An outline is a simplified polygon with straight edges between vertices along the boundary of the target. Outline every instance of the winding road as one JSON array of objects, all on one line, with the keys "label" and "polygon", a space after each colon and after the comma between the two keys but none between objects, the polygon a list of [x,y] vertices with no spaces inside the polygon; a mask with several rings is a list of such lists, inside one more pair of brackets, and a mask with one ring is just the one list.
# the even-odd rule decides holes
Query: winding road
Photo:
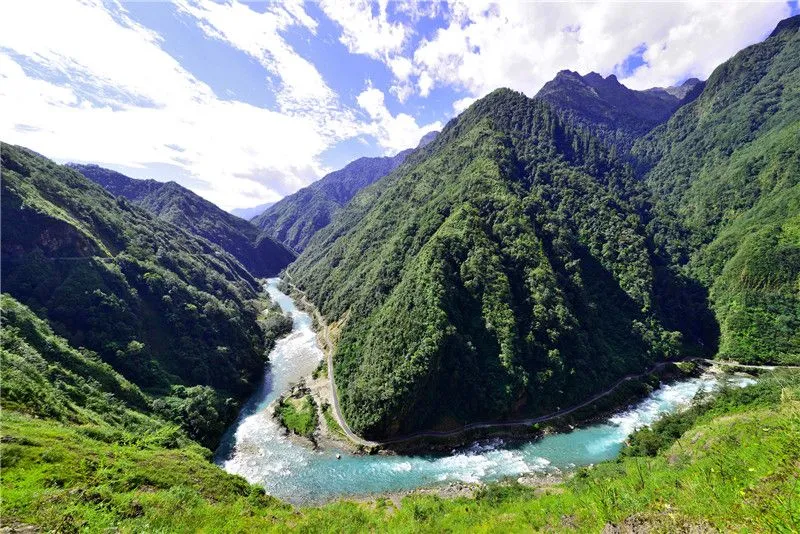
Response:
[{"label": "winding road", "polygon": [[[333,411],[338,423],[347,437],[356,444],[366,447],[378,447],[406,442],[421,438],[431,437],[442,438],[455,437],[466,432],[478,429],[503,428],[532,425],[568,415],[595,402],[612,393],[625,382],[642,378],[667,365],[674,362],[658,362],[645,372],[624,376],[607,389],[579,404],[544,415],[536,417],[506,421],[474,422],[457,429],[446,431],[423,431],[379,442],[365,440],[352,431],[341,413],[333,366],[333,345],[330,339],[328,325],[324,318],[317,309],[308,299],[305,293],[288,280],[286,282],[301,296],[304,306],[313,312],[320,326],[325,345],[322,349],[326,356],[328,373],[331,386],[331,395]],[[704,359],[693,359],[710,365],[731,366],[749,369],[770,370],[786,367],[797,368],[796,366],[749,365],[731,361]]]},{"label": "winding road", "polygon": [[348,439],[357,445],[370,448],[380,446],[381,443],[366,440],[354,433],[347,423],[342,414],[338,397],[338,392],[335,381],[333,363],[333,345],[330,338],[328,324],[315,306],[308,299],[305,293],[292,283],[288,278],[290,277],[287,272],[287,282],[301,297],[301,300],[305,308],[312,311],[321,329],[321,333],[324,339],[324,347],[321,347],[326,357],[328,374],[331,390],[331,405],[337,422]]}]

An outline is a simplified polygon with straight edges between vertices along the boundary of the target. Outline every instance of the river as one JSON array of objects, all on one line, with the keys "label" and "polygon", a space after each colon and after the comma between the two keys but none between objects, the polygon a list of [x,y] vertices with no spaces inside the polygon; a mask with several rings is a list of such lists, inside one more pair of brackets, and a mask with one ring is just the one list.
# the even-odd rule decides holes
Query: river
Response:
[{"label": "river", "polygon": [[[279,278],[269,279],[266,288],[269,294],[293,320],[293,330],[288,336],[278,341],[270,356],[263,383],[244,407],[238,419],[225,435],[214,460],[228,472],[241,475],[252,483],[262,485],[268,493],[293,504],[318,504],[335,498],[395,492],[458,481],[465,482],[489,481],[526,474],[557,472],[614,458],[621,448],[624,440],[634,429],[651,423],[663,413],[674,411],[687,404],[699,391],[714,389],[718,384],[718,378],[707,375],[662,386],[632,408],[619,412],[605,422],[522,444],[509,445],[498,439],[476,443],[443,456],[391,456],[387,455],[361,456],[334,449],[315,451],[289,440],[265,408],[293,383],[312,372],[323,358],[309,315],[297,309],[291,298],[277,289]],[[737,385],[752,383],[750,378],[737,378]]]}]

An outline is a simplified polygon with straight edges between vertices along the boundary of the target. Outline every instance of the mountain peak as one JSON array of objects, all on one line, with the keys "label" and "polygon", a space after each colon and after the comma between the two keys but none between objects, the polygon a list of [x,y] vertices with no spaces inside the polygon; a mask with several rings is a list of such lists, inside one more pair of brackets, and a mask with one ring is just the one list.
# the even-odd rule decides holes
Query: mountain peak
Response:
[{"label": "mountain peak", "polygon": [[436,138],[440,132],[435,130],[427,133],[421,138],[416,148],[420,148],[425,146],[432,142]]},{"label": "mountain peak", "polygon": [[780,21],[769,37],[773,37],[785,32],[794,31],[798,31],[800,28],[800,15],[796,15],[794,16]]}]

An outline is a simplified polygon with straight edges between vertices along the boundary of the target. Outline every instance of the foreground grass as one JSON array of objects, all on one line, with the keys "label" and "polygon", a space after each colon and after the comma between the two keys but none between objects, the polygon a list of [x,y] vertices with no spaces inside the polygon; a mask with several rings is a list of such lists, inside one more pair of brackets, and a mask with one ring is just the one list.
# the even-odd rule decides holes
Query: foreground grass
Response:
[{"label": "foreground grass", "polygon": [[599,531],[607,524],[645,525],[657,531],[669,532],[697,525],[727,530],[791,532],[800,519],[800,376],[785,373],[765,380],[756,394],[731,392],[693,419],[691,426],[655,456],[628,456],[578,472],[568,483],[543,490],[511,484],[494,484],[474,498],[443,499],[433,496],[408,496],[398,506],[382,499],[372,503],[337,502],[322,507],[295,509],[264,494],[262,490],[208,463],[208,451],[194,444],[168,449],[151,440],[104,433],[101,426],[77,426],[39,419],[5,410],[2,415],[2,515],[4,524],[15,522],[38,525],[46,529],[101,531],[114,526],[124,532],[158,531],[181,532],[301,531],[305,532],[346,531],[440,532],[444,531],[513,532],[533,529]]}]

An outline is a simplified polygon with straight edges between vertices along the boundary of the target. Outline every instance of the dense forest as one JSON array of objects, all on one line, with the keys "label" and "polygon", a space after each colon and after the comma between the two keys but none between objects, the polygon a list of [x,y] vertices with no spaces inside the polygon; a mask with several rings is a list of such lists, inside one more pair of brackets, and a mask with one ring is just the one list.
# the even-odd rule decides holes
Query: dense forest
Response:
[{"label": "dense forest", "polygon": [[[678,93],[686,102],[669,121],[650,132],[629,130],[618,144],[602,129],[598,137],[589,126],[597,117],[581,118],[581,107],[556,106],[507,90],[494,91],[451,122],[431,145],[396,172],[360,192],[333,223],[316,235],[289,272],[330,320],[347,319],[335,357],[345,415],[353,428],[369,437],[381,437],[433,426],[456,426],[470,420],[543,412],[575,400],[625,374],[641,369],[654,360],[696,354],[762,362],[800,362],[800,328],[798,214],[798,38],[795,26],[786,24],[765,42],[748,48],[718,68],[707,82]],[[589,75],[581,79],[586,84],[619,84]],[[667,117],[653,115],[653,125]]]},{"label": "dense forest", "polygon": [[800,363],[800,34],[800,16],[783,22],[765,42],[746,48],[714,71],[698,99],[678,111],[669,121],[638,141],[633,150],[652,196],[650,231],[659,255],[709,289],[710,302],[720,326],[719,357],[751,362]]},{"label": "dense forest", "polygon": [[140,180],[131,178],[111,170],[94,165],[69,164],[68,166],[101,185],[113,195],[123,197],[145,208],[159,217],[189,232],[204,238],[217,245],[232,255],[256,277],[274,276],[295,259],[295,253],[261,232],[253,225],[223,210],[198,195],[174,182],[158,182],[154,180]]},{"label": "dense forest", "polygon": [[[401,165],[412,150],[408,149],[390,157],[366,157],[357,159],[346,166],[325,176],[316,182],[283,199],[252,219],[252,223],[263,230],[263,235],[276,239],[296,251],[302,252],[315,233],[329,224],[342,207],[348,203],[357,192],[388,174]],[[427,145],[435,136],[437,132],[430,132],[420,141],[419,147]]]},{"label": "dense forest", "polygon": [[[2,291],[25,305],[75,347],[91,351],[129,381],[175,408],[175,421],[192,428],[191,436],[212,445],[236,412],[236,407],[252,390],[262,375],[267,337],[275,337],[258,325],[263,305],[257,282],[237,260],[216,246],[154,216],[120,196],[116,198],[74,170],[56,164],[28,150],[3,143],[2,147]],[[218,412],[200,429],[179,413],[184,403],[201,403]]]},{"label": "dense forest", "polygon": [[688,282],[658,278],[672,274],[653,266],[645,229],[637,213],[641,192],[630,170],[611,157],[598,141],[565,121],[545,103],[508,90],[496,90],[453,121],[426,150],[428,156],[364,190],[329,227],[320,231],[289,272],[330,319],[349,315],[335,357],[345,416],[354,429],[371,437],[381,437],[438,424],[546,411],[586,396],[588,384],[597,391],[623,375],[642,369],[654,360],[697,349],[694,335],[685,337],[660,311],[660,294]]}]

